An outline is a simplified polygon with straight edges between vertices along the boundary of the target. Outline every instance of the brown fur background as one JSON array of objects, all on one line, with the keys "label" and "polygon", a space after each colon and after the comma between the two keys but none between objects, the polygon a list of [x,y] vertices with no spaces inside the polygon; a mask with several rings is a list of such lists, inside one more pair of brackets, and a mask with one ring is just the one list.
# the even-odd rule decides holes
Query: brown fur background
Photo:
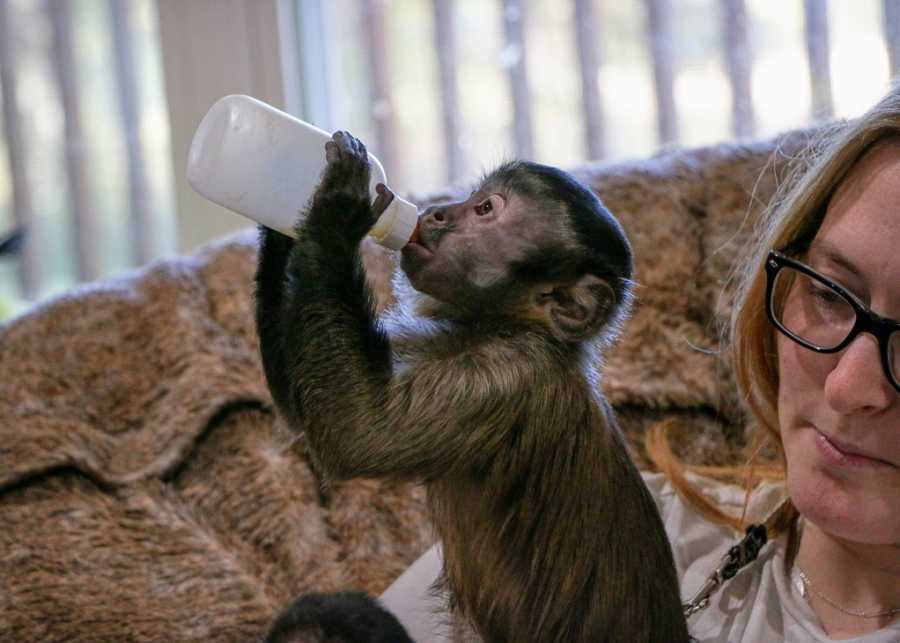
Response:
[{"label": "brown fur background", "polygon": [[[299,592],[357,588],[378,594],[432,542],[421,488],[359,479],[322,490],[304,455],[302,438],[295,442],[274,417],[259,363],[252,313],[256,234],[252,229],[209,245],[192,256],[156,263],[117,280],[93,284],[57,298],[0,328],[0,641],[252,641],[260,637],[272,616]],[[726,364],[717,356],[720,291],[738,248],[752,232],[752,222],[809,133],[797,132],[773,140],[665,153],[649,160],[577,168],[576,174],[595,188],[627,230],[637,257],[638,302],[623,337],[608,357],[604,387],[634,445],[649,426],[666,418],[679,418],[681,451],[695,461],[724,462],[741,456],[745,421]],[[390,256],[370,245],[365,253],[382,303],[391,299],[385,278]],[[418,198],[422,205],[451,193]]]}]

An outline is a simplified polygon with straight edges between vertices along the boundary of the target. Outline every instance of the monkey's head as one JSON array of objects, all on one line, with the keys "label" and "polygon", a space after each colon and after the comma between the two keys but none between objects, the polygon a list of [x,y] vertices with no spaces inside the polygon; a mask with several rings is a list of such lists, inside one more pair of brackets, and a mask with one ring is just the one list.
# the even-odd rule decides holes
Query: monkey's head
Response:
[{"label": "monkey's head", "polygon": [[505,164],[484,178],[479,187],[464,201],[430,207],[421,215],[419,241],[406,246],[402,252],[401,267],[413,287],[430,299],[424,307],[436,316],[460,319],[493,317],[540,322],[562,341],[579,342],[599,336],[610,338],[630,306],[633,267],[632,250],[621,226],[596,195],[569,174],[556,168],[529,162],[517,161]]}]

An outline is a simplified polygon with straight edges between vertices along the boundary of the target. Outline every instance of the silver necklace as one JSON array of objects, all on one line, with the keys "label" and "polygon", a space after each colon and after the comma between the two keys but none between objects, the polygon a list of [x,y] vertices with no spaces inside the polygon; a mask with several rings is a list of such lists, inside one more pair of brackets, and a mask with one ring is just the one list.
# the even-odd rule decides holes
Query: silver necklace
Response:
[{"label": "silver necklace", "polygon": [[839,611],[848,615],[864,618],[875,618],[900,613],[900,606],[875,612],[861,611],[857,611],[846,608],[840,605],[820,592],[811,582],[800,567],[795,564],[798,573],[801,580],[801,594],[805,599],[807,596],[806,590],[810,591],[831,606]]}]

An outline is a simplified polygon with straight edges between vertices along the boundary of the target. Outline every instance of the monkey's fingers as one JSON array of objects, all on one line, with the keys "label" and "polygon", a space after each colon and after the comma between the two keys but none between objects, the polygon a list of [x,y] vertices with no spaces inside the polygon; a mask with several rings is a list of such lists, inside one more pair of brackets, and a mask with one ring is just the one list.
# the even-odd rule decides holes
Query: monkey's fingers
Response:
[{"label": "monkey's fingers", "polygon": [[326,161],[329,163],[335,163],[339,161],[341,156],[340,151],[338,147],[335,142],[330,140],[325,143],[325,151]]},{"label": "monkey's fingers", "polygon": [[363,143],[358,139],[348,132],[344,131],[337,131],[332,136],[332,141],[337,147],[341,155],[358,158],[362,160],[367,160],[367,152]]},{"label": "monkey's fingers", "polygon": [[349,139],[349,146],[355,156],[359,157],[363,161],[368,161],[367,150],[362,141],[347,132],[346,134]]},{"label": "monkey's fingers", "polygon": [[377,193],[376,199],[373,203],[373,214],[377,217],[381,215],[387,208],[393,200],[394,194],[388,187],[381,183],[378,183],[375,188]]},{"label": "monkey's fingers", "polygon": [[329,161],[333,160],[332,164],[342,164],[349,173],[345,178],[352,180],[358,180],[368,183],[369,162],[366,149],[363,143],[346,131],[337,131],[332,136],[332,140],[326,143],[326,157],[328,158],[329,151],[328,146],[333,144],[334,150]]}]

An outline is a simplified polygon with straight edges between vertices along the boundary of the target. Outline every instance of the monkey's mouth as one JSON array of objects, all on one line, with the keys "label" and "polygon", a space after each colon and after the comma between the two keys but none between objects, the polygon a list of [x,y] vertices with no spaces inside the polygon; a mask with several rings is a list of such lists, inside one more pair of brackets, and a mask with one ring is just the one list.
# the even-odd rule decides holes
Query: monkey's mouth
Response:
[{"label": "monkey's mouth", "polygon": [[416,258],[423,259],[431,257],[433,254],[432,250],[427,247],[424,243],[411,241],[401,249],[402,256],[409,258]]},{"label": "monkey's mouth", "polygon": [[420,225],[417,223],[416,227],[415,227],[411,236],[408,243],[421,243],[420,230]]},{"label": "monkey's mouth", "polygon": [[418,226],[409,242],[403,247],[402,251],[405,255],[408,252],[420,256],[429,256],[433,254],[432,247],[435,239],[428,239],[427,236],[421,228]]}]

